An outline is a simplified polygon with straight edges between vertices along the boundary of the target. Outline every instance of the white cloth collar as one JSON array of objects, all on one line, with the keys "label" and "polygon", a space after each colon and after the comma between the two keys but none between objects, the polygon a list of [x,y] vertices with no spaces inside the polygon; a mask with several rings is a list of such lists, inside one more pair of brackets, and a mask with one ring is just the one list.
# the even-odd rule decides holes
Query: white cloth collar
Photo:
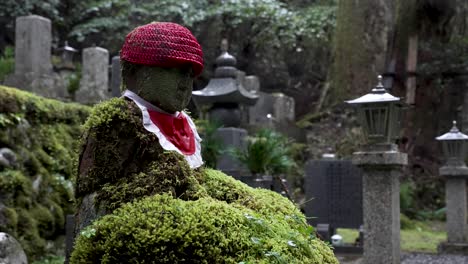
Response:
[{"label": "white cloth collar", "polygon": [[158,137],[159,142],[163,149],[170,151],[175,151],[184,156],[189,165],[192,169],[200,167],[203,163],[201,152],[201,146],[200,142],[202,141],[196,129],[196,127],[189,115],[182,111],[170,115],[177,116],[180,114],[184,115],[188,122],[188,123],[194,134],[195,142],[195,150],[194,154],[190,155],[185,155],[175,146],[170,142],[155,124],[151,121],[148,109],[159,112],[168,114],[168,113],[146,101],[131,91],[127,90],[123,93],[123,97],[126,97],[132,100],[140,109],[142,113],[143,125],[146,130],[154,134]]}]

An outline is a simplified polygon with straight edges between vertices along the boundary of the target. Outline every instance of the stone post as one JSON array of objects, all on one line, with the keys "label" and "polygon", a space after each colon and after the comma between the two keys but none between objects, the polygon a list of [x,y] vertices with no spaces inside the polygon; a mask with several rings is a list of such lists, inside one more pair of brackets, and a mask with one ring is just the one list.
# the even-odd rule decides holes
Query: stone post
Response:
[{"label": "stone post", "polygon": [[112,59],[111,70],[111,93],[112,97],[119,97],[121,96],[121,92],[120,88],[121,84],[121,72],[120,57],[115,55]]},{"label": "stone post", "polygon": [[446,177],[446,219],[447,241],[440,244],[438,250],[442,253],[461,254],[468,255],[468,230],[466,221],[467,217],[467,195],[466,180],[468,177],[468,167],[464,166],[454,167],[456,166],[445,166],[440,168],[439,173],[442,176]]},{"label": "stone post", "polygon": [[98,47],[91,47],[83,50],[82,59],[82,76],[79,89],[76,93],[76,100],[81,103],[86,104],[90,104],[97,103],[103,100],[110,98],[108,79],[108,73],[109,53],[106,49]]},{"label": "stone post", "polygon": [[368,151],[357,152],[353,154],[353,163],[362,169],[363,173],[363,219],[364,225],[363,264],[395,264],[400,263],[400,211],[399,188],[399,178],[402,172],[403,167],[407,164],[407,154],[398,151],[396,145],[392,144],[388,148],[379,150],[375,149],[371,149]]}]

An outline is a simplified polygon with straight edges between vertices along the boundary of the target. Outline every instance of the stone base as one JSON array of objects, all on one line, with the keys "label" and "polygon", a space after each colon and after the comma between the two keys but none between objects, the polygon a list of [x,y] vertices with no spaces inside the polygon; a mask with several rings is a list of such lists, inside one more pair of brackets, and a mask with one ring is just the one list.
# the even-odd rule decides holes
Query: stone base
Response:
[{"label": "stone base", "polygon": [[43,75],[38,76],[32,73],[27,73],[25,74],[14,74],[7,76],[4,84],[7,86],[13,87],[31,92],[38,95],[49,98],[60,99],[67,99],[68,96],[67,85],[66,81],[58,74],[54,73]]},{"label": "stone base", "polygon": [[444,166],[439,169],[439,174],[448,178],[461,178],[468,179],[468,167],[464,166]]},{"label": "stone base", "polygon": [[375,166],[377,167],[382,166],[403,165],[407,165],[407,154],[396,151],[377,151],[373,152],[357,152],[353,153],[353,157],[352,160],[353,164],[360,166]]},{"label": "stone base", "polygon": [[455,243],[443,242],[438,245],[438,253],[441,254],[453,254],[464,255],[468,256],[468,243]]},{"label": "stone base", "polygon": [[[247,131],[244,129],[229,127],[225,128],[219,128],[216,133],[216,135],[222,143],[223,148],[227,149],[234,148],[245,148],[245,139],[248,135]],[[247,175],[250,174],[245,166],[230,154],[228,153],[222,153],[218,158],[217,165],[217,169],[223,171],[223,172],[236,178],[238,178],[243,175]]]}]

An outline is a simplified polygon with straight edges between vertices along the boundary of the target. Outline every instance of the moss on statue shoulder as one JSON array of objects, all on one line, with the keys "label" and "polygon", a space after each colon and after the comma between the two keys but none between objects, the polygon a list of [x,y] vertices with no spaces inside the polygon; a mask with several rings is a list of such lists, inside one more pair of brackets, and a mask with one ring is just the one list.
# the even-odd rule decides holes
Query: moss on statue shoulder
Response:
[{"label": "moss on statue shoulder", "polygon": [[128,112],[127,110],[127,106],[124,99],[120,98],[113,98],[109,100],[94,106],[89,117],[86,122],[84,126],[85,130],[89,130],[93,128],[96,128],[109,125],[112,121],[117,119],[124,120],[129,118]]},{"label": "moss on statue shoulder", "polygon": [[181,262],[198,263],[237,263],[244,261],[251,263],[337,263],[330,248],[323,243],[298,230],[291,227],[283,217],[264,217],[249,209],[234,207],[224,202],[209,198],[204,198],[194,201],[185,201],[173,198],[169,195],[156,195],[136,202],[127,204],[116,210],[113,214],[105,216],[82,231],[76,242],[75,249],[72,254],[71,263],[144,263],[148,261],[157,259],[159,263],[177,263]]}]

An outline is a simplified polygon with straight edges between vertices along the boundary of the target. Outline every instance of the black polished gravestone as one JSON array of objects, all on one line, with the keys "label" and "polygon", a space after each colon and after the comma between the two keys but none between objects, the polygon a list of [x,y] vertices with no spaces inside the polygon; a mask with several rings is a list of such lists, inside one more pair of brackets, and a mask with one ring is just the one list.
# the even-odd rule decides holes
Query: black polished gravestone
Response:
[{"label": "black polished gravestone", "polygon": [[[306,173],[304,181],[304,188],[306,199],[305,208],[305,213],[308,218],[309,224],[317,227],[317,231],[325,241],[330,241],[337,228],[345,228],[362,229],[363,221],[362,198],[362,184],[361,171],[349,161],[341,160],[329,160],[325,159],[309,161],[306,165]],[[358,244],[360,244],[362,249],[362,235]]]}]

